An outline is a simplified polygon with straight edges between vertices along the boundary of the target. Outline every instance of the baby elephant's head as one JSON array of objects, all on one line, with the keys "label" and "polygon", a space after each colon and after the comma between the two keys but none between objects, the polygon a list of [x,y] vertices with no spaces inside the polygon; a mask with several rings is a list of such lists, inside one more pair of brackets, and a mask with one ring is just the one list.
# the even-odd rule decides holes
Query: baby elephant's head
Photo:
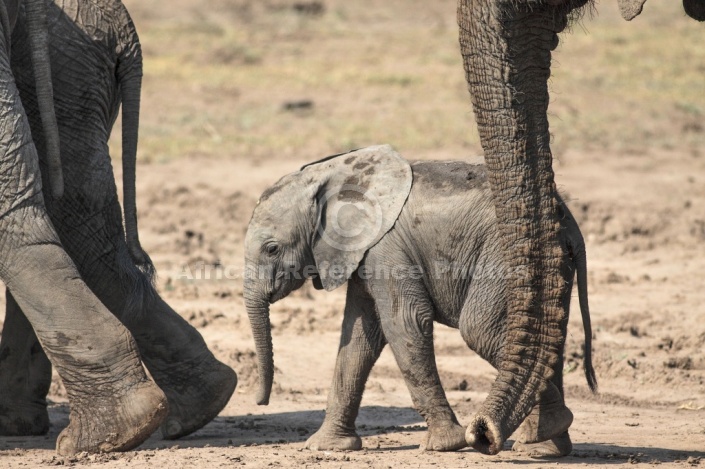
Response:
[{"label": "baby elephant's head", "polygon": [[408,196],[412,181],[411,167],[389,145],[371,147],[327,158],[303,167],[300,171],[287,175],[263,193],[253,213],[245,239],[246,272],[244,294],[257,351],[260,377],[260,387],[257,397],[258,404],[267,405],[273,379],[273,362],[269,305],[302,286],[307,278],[312,278],[315,286],[329,291],[343,284],[358,267],[367,250],[374,246],[394,224]]}]

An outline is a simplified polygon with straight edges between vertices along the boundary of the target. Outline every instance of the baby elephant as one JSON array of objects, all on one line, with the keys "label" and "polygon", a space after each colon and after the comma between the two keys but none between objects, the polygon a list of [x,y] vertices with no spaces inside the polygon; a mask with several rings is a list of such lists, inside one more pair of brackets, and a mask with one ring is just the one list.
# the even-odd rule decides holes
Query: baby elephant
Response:
[{"label": "baby elephant", "polygon": [[[388,146],[376,146],[323,159],[284,177],[263,193],[255,209],[246,236],[246,259],[245,300],[257,348],[260,382],[257,403],[267,405],[273,381],[273,358],[268,305],[286,296],[311,277],[316,288],[330,291],[348,281],[342,335],[324,422],[307,443],[307,448],[323,450],[360,450],[361,441],[354,428],[367,377],[385,345],[389,342],[417,409],[427,422],[428,430],[422,447],[427,450],[455,450],[466,446],[465,432],[447,401],[434,360],[433,321],[458,329],[468,346],[496,368],[502,360],[506,326],[507,278],[492,199],[484,167],[460,161],[423,161],[410,164]],[[572,412],[564,405],[561,359],[546,390],[536,398],[536,405],[522,425],[515,447],[536,456],[555,457],[569,454],[573,446],[567,431],[572,422]],[[579,296],[585,331],[585,372],[590,388],[595,390],[596,382],[591,360],[591,331],[588,311],[584,241],[575,221],[561,200],[564,292],[563,305],[568,312],[574,274],[577,270]]]}]

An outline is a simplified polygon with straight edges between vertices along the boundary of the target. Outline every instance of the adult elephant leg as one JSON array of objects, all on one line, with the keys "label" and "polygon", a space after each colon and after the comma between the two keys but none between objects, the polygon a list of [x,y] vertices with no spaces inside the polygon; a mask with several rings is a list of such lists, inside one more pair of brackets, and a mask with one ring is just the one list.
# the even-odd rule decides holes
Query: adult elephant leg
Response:
[{"label": "adult elephant leg", "polygon": [[40,175],[36,150],[31,140],[31,133],[10,68],[7,45],[4,34],[0,34],[0,101],[2,108],[0,119],[0,278],[5,284],[33,327],[41,344],[65,385],[71,405],[70,422],[57,441],[57,451],[63,455],[83,451],[102,451],[125,450],[140,444],[159,424],[166,413],[166,400],[162,392],[145,375],[133,340],[127,331],[87,288],[71,260],[63,249],[47,215],[42,198]]},{"label": "adult elephant leg", "polygon": [[42,435],[48,431],[49,425],[46,396],[51,383],[51,364],[44,353],[30,324],[20,309],[10,292],[6,290],[6,312],[0,348],[0,420],[0,435],[11,436]]},{"label": "adult elephant leg", "polygon": [[[568,430],[573,420],[573,413],[566,407],[562,391],[551,381],[546,389],[541,393],[539,401],[517,431],[518,435],[511,450],[524,453],[533,458],[557,458],[569,455],[572,451],[573,446]],[[556,435],[556,429],[565,429]]]},{"label": "adult elephant leg", "polygon": [[[535,458],[555,458],[565,456],[572,452],[572,443],[568,430],[573,420],[573,415],[566,405],[563,384],[563,366],[564,350],[561,349],[559,359],[555,365],[553,375],[547,388],[539,395],[537,403],[529,415],[523,422],[518,430],[512,449]],[[562,306],[565,313],[565,320],[560,323],[561,331],[564,338],[567,334],[568,318],[572,293],[574,272],[572,259],[566,255],[563,259],[561,266],[564,278],[570,279],[562,287]]]},{"label": "adult elephant leg", "polygon": [[233,370],[215,358],[198,331],[167,305],[154,289],[148,277],[136,267],[129,253],[122,227],[122,215],[115,188],[106,182],[107,201],[95,202],[103,207],[96,213],[83,204],[91,196],[80,192],[82,176],[72,173],[78,169],[69,165],[66,170],[67,188],[62,200],[49,202],[52,218],[67,251],[75,261],[82,276],[93,292],[128,329],[136,341],[142,358],[152,377],[167,396],[169,403],[169,414],[161,427],[163,437],[173,439],[192,433],[211,421],[227,404],[237,384],[237,376]]},{"label": "adult elephant leg", "polygon": [[237,385],[237,375],[232,369],[215,358],[198,331],[186,321],[158,296],[157,292],[152,292],[146,300],[145,309],[140,315],[122,318],[137,341],[143,359],[153,378],[165,393],[169,401],[170,410],[168,416],[161,427],[163,438],[175,439],[189,434],[199,429],[214,419],[227,404]]},{"label": "adult elephant leg", "polygon": [[[68,455],[83,451],[100,452],[127,450],[141,443],[157,428],[167,414],[166,398],[156,385],[147,378],[141,365],[134,341],[127,330],[99,301],[82,280],[73,263],[61,246],[44,208],[39,190],[36,155],[17,155],[15,151],[34,152],[31,143],[10,149],[0,143],[0,167],[7,168],[0,180],[2,191],[2,215],[0,223],[0,276],[33,327],[42,346],[61,378],[68,393],[71,408],[69,425],[59,436],[56,449],[60,454]],[[8,166],[8,158],[17,162],[12,166]]]},{"label": "adult elephant leg", "polygon": [[[141,443],[154,431],[166,414],[166,400],[162,392],[146,376],[142,368],[134,341],[127,331],[94,296],[81,279],[73,264],[61,247],[46,217],[42,220],[43,207],[34,206],[14,211],[3,218],[2,230],[8,229],[0,239],[3,279],[32,324],[46,353],[62,379],[68,394],[71,408],[69,426],[61,432],[57,441],[57,453],[67,455],[83,451],[94,452],[116,451],[129,449]],[[26,243],[26,233],[17,233],[9,223],[19,226],[30,224],[32,231],[31,241]]]},{"label": "adult elephant leg", "polygon": [[515,431],[534,405],[537,393],[543,390],[552,374],[564,345],[560,324],[566,319],[561,303],[561,287],[565,282],[560,269],[562,251],[558,241],[558,211],[546,112],[549,100],[547,82],[550,75],[551,52],[558,44],[558,33],[566,27],[569,10],[584,4],[587,0],[567,0],[557,7],[541,2],[521,2],[497,0],[460,0],[458,11],[461,47],[467,79],[484,151],[499,224],[500,238],[506,258],[510,288],[508,310],[507,341],[498,376],[486,400],[467,430],[467,442],[482,453],[495,454],[502,449],[504,441]]},{"label": "adult elephant leg", "polygon": [[540,393],[535,406],[516,432],[515,442],[511,450],[523,453],[533,458],[557,458],[569,455],[573,448],[572,442],[568,430],[573,421],[573,415],[566,405],[563,387],[563,364],[561,359],[554,371],[553,376],[545,389]]}]

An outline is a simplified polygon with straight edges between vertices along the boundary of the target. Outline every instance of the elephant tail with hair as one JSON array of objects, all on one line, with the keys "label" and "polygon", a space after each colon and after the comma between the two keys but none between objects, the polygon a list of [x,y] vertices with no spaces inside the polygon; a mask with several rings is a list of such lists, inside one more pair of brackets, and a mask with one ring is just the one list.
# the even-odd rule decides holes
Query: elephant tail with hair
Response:
[{"label": "elephant tail with hair", "polygon": [[142,75],[142,51],[134,25],[126,10],[123,6],[120,14],[123,27],[120,38],[122,43],[117,66],[117,76],[121,92],[122,110],[122,156],[123,178],[123,204],[126,242],[130,256],[135,263],[151,282],[154,278],[155,270],[151,260],[140,244],[138,233],[136,207],[136,160],[138,140]]},{"label": "elephant tail with hair", "polygon": [[592,361],[592,336],[591,321],[588,302],[587,283],[587,266],[584,242],[576,251],[573,257],[577,272],[577,281],[579,301],[584,330],[585,339],[584,346],[584,371],[589,387],[593,393],[597,392],[598,385]]},{"label": "elephant tail with hair", "polygon": [[596,376],[592,361],[592,332],[587,289],[588,285],[587,274],[587,269],[586,250],[584,238],[574,217],[563,200],[559,200],[567,230],[569,250],[577,275],[577,282],[579,302],[584,331],[584,363],[583,365],[586,379],[591,392],[596,393],[598,388]]},{"label": "elephant tail with hair", "polygon": [[61,162],[59,132],[54,107],[50,61],[48,47],[47,6],[45,0],[32,0],[26,2],[27,20],[27,26],[31,47],[31,60],[35,78],[37,102],[46,143],[46,153],[50,187],[53,197],[57,199],[63,196],[64,184]]},{"label": "elephant tail with hair", "polygon": [[566,230],[568,247],[571,259],[577,275],[577,282],[579,302],[584,331],[584,364],[583,364],[585,375],[589,387],[593,394],[597,392],[598,386],[595,372],[592,361],[592,332],[587,289],[588,288],[586,250],[584,238],[574,217],[563,200],[559,198],[559,203],[560,207],[563,212],[563,221]]}]

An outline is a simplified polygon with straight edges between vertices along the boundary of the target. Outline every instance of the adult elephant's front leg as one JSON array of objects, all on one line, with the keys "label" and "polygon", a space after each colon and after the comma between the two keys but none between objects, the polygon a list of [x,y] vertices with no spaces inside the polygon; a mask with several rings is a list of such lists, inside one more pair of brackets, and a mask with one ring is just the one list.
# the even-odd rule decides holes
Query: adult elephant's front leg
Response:
[{"label": "adult elephant's front leg", "polygon": [[[64,250],[50,221],[43,202],[37,152],[31,140],[31,133],[10,68],[5,34],[0,30],[0,101],[2,108],[0,115],[0,277],[33,327],[41,344],[65,385],[71,405],[70,423],[57,440],[57,451],[62,454],[71,454],[82,451],[112,451],[129,449],[143,442],[159,424],[167,412],[165,395],[147,377],[142,367],[134,341],[125,328],[97,299],[82,280],[74,264]],[[0,1],[0,15],[4,6]]]},{"label": "adult elephant's front leg", "polygon": [[87,176],[78,172],[78,164],[67,165],[67,192],[61,200],[50,202],[49,206],[53,220],[66,251],[77,264],[79,271],[89,287],[105,306],[125,325],[137,342],[141,357],[152,377],[166,395],[169,402],[169,414],[160,427],[164,438],[173,439],[187,435],[201,428],[213,419],[227,404],[237,384],[237,377],[232,369],[215,358],[200,333],[169,306],[154,289],[148,277],[137,268],[129,255],[122,228],[121,210],[113,187],[107,182],[104,206],[99,212],[91,211],[83,202],[93,194],[78,191]]},{"label": "adult elephant's front leg", "polygon": [[[36,332],[41,344],[60,376],[68,393],[71,409],[69,426],[61,433],[57,441],[57,452],[67,455],[83,451],[98,452],[126,450],[140,444],[157,428],[167,411],[165,395],[145,376],[134,341],[125,328],[96,298],[81,279],[73,264],[61,247],[41,205],[32,205],[7,212],[0,223],[0,275]],[[23,227],[33,227],[29,232]]]},{"label": "adult elephant's front leg", "polygon": [[385,342],[375,310],[374,300],[370,297],[360,279],[355,275],[349,282],[340,345],[335,367],[333,383],[328,398],[325,419],[320,429],[307,440],[306,447],[315,450],[358,450],[362,448],[362,442],[355,430],[355,422],[359,409],[366,381],[373,366],[383,349]]},{"label": "adult elephant's front leg", "polygon": [[0,345],[0,415],[0,435],[9,436],[40,435],[45,434],[49,429],[49,421],[46,398],[51,382],[51,364],[47,358],[31,326],[9,291],[6,291],[6,313]]}]

